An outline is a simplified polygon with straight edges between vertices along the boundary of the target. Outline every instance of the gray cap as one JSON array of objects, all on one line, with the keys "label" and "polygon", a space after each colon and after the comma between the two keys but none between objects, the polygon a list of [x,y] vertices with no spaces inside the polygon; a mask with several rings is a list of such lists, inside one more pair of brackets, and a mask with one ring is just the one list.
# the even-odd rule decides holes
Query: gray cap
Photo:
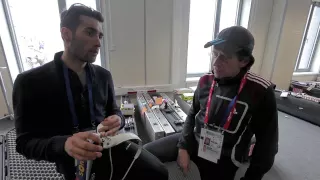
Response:
[{"label": "gray cap", "polygon": [[244,50],[247,55],[251,56],[254,46],[254,38],[250,31],[243,27],[239,26],[233,26],[222,30],[218,35],[216,39],[205,44],[204,47],[207,48],[213,45],[214,45],[216,49],[220,50],[229,55],[231,55],[239,51]]}]

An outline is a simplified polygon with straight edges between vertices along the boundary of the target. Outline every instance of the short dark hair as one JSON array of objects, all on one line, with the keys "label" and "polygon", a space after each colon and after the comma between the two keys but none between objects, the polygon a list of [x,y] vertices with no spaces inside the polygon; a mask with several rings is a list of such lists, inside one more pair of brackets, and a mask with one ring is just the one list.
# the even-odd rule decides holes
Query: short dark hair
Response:
[{"label": "short dark hair", "polygon": [[237,58],[241,61],[248,60],[249,62],[246,67],[243,67],[248,70],[249,70],[254,63],[255,59],[254,58],[250,52],[244,49],[242,50],[241,50],[237,52],[236,53]]},{"label": "short dark hair", "polygon": [[103,22],[104,20],[104,19],[99,11],[97,11],[89,7],[79,3],[77,3],[72,5],[71,5],[69,9],[62,12],[60,16],[61,20],[60,24],[60,28],[65,27],[66,27],[73,31],[74,32],[77,28],[81,22],[80,21],[80,17],[81,15],[91,17],[99,21],[99,22]]}]

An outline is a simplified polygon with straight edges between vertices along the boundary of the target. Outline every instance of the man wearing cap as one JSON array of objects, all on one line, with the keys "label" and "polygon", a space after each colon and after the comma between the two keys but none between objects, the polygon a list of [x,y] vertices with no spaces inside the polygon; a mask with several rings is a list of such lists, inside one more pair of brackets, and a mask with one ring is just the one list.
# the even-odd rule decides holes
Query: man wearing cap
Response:
[{"label": "man wearing cap", "polygon": [[[254,46],[254,39],[251,33],[246,29],[240,26],[232,26],[221,31],[216,39],[205,44],[205,48],[213,46],[212,59],[212,72],[201,77],[194,93],[193,102],[184,125],[183,131],[174,135],[166,137],[154,142],[145,145],[146,149],[155,155],[162,161],[173,161],[177,159],[178,164],[183,172],[187,174],[190,163],[190,159],[198,166],[202,180],[210,179],[219,180],[233,180],[237,170],[245,161],[252,137],[255,136],[256,142],[252,154],[252,158],[249,166],[242,180],[261,180],[265,173],[269,171],[273,164],[275,156],[278,150],[278,118],[274,91],[275,85],[259,76],[248,71],[255,61],[252,53]],[[165,146],[166,149],[160,148]]]}]

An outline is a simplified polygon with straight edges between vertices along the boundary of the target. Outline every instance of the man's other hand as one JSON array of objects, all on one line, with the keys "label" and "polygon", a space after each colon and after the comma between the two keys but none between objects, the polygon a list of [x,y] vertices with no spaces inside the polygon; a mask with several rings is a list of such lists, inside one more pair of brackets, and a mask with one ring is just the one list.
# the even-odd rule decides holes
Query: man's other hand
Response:
[{"label": "man's other hand", "polygon": [[96,135],[92,133],[88,132],[79,132],[68,138],[65,144],[64,148],[68,155],[78,160],[94,160],[98,158],[102,156],[101,150],[102,152],[103,148],[101,145],[96,145],[88,141],[88,140],[92,140],[94,143],[101,144],[101,142],[100,138]]},{"label": "man's other hand", "polygon": [[116,135],[120,128],[121,124],[121,118],[117,115],[113,115],[104,119],[101,123],[104,126],[97,131],[102,135],[100,136],[112,136]]},{"label": "man's other hand", "polygon": [[188,172],[190,168],[190,157],[187,151],[188,150],[183,149],[179,149],[178,153],[178,157],[177,160],[178,164],[182,171],[185,176]]}]

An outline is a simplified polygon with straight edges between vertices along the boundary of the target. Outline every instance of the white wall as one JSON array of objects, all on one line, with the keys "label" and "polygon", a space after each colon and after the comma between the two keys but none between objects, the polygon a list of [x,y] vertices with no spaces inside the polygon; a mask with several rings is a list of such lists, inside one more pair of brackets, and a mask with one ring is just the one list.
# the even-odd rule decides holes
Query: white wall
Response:
[{"label": "white wall", "polygon": [[272,81],[277,84],[278,88],[284,89],[288,88],[291,80],[299,50],[303,35],[308,15],[309,9],[312,1],[306,0],[288,0],[286,14],[285,12],[285,17],[279,44],[278,48],[278,52],[275,61],[274,69],[272,77]]},{"label": "white wall", "polygon": [[110,0],[111,22],[109,25],[110,30],[109,34],[112,38],[112,42],[108,42],[109,46],[110,44],[114,45],[114,51],[110,52],[109,66],[116,86],[121,86],[128,85],[126,86],[139,85],[145,85],[145,76],[146,72],[145,67],[145,25],[144,20],[145,16],[144,5],[144,0],[136,0],[132,1],[128,0]]},{"label": "white wall", "polygon": [[[249,28],[253,33],[258,43],[254,52],[257,62],[254,67],[253,70],[264,77],[270,80],[277,85],[277,88],[284,89],[288,89],[290,82],[293,77],[293,72],[303,35],[311,2],[310,0],[274,0],[272,1],[256,0],[255,12],[251,13],[251,16],[258,16],[260,19],[265,18],[265,20],[257,21],[251,21],[249,24]],[[293,79],[310,80],[315,77],[303,75],[303,76],[296,75]],[[262,7],[268,8],[262,11]],[[263,37],[267,34],[267,38]],[[271,3],[271,9],[269,8]],[[270,21],[266,21],[270,18]],[[259,64],[261,68],[258,68]]]},{"label": "white wall", "polygon": [[[107,64],[113,76],[116,87],[131,86],[151,86],[171,84],[179,87],[184,86],[195,85],[196,82],[186,84],[187,49],[188,39],[188,29],[190,1],[186,0],[110,0],[110,13],[106,7],[102,14],[106,17],[107,45],[108,49]],[[252,0],[248,28],[253,34],[256,40],[254,54],[256,61],[252,69],[255,72],[274,82],[280,88],[286,89],[289,85],[303,33],[311,1],[309,0]],[[7,76],[8,93],[11,100],[11,92],[12,86]],[[6,112],[6,107],[0,103],[0,116]],[[4,54],[0,51],[0,66],[4,65]],[[301,77],[297,76],[293,79],[306,79],[313,78],[316,76],[307,76]],[[2,96],[0,94],[0,102],[3,102]],[[106,6],[108,1],[104,1]]]},{"label": "white wall", "polygon": [[187,58],[188,44],[189,22],[190,10],[189,12],[190,6],[190,0],[173,0],[173,13],[172,36],[172,48],[171,65],[172,84],[176,87],[189,87],[186,82],[187,72]]},{"label": "white wall", "polygon": [[[116,89],[123,87],[146,86],[167,85],[172,83],[172,76],[171,69],[180,65],[171,61],[172,57],[172,46],[173,40],[172,35],[173,27],[173,7],[180,8],[174,5],[174,0],[147,0],[111,0],[102,2],[105,6],[102,12],[106,20],[105,28],[107,32],[107,57],[106,62],[108,68],[112,73]],[[4,53],[0,51],[0,66],[4,65]],[[6,110],[5,106],[0,106],[0,117]],[[12,84],[8,92],[9,99],[11,100],[11,94]],[[1,95],[0,93],[0,102],[4,102]],[[180,81],[176,80],[177,85]],[[5,81],[10,84],[9,80]],[[11,46],[6,44],[6,47]],[[189,2],[186,0],[183,2]]]},{"label": "white wall", "polygon": [[113,75],[115,84],[117,87],[126,86],[139,86],[152,85],[171,84],[171,63],[172,41],[173,0],[150,0],[146,1],[142,0],[136,0],[132,1],[128,0],[110,0],[111,20],[108,27],[112,29],[109,32],[112,42],[107,43],[114,45],[114,50],[110,52],[109,67]]},{"label": "white wall", "polygon": [[260,75],[268,79],[271,79],[272,77],[273,72],[277,53],[278,53],[278,45],[280,41],[280,38],[282,34],[282,25],[284,21],[284,17],[286,10],[287,4],[287,0],[274,0],[273,3],[272,9],[272,13],[269,25],[266,43],[264,52],[263,57],[263,61],[260,67]]},{"label": "white wall", "polygon": [[261,66],[263,61],[263,57],[265,49],[266,43],[268,37],[268,33],[270,21],[272,13],[273,1],[271,0],[252,0],[251,6],[251,10],[249,20],[248,29],[250,30],[253,35],[255,39],[255,45],[254,49],[253,54],[255,58],[255,62],[251,70],[252,71],[258,74],[260,73]]},{"label": "white wall", "polygon": [[170,69],[171,65],[172,36],[173,9],[173,0],[147,0],[145,6],[145,13],[146,37],[145,35],[146,41],[146,85],[150,85],[169,84],[171,81],[171,73]]}]

